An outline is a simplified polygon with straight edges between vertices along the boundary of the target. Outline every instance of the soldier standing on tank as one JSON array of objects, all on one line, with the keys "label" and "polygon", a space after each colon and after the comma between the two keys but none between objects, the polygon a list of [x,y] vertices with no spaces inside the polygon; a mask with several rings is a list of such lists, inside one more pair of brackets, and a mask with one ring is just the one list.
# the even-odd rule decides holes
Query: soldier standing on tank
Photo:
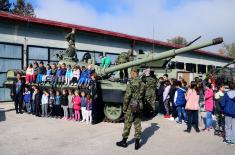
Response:
[{"label": "soldier standing on tank", "polygon": [[153,116],[156,112],[156,92],[157,82],[158,82],[153,70],[150,70],[149,74],[150,75],[146,77],[145,80],[146,84],[145,82],[145,89],[146,87],[145,92],[145,102],[151,106],[151,113]]},{"label": "soldier standing on tank", "polygon": [[[132,50],[128,50],[128,52],[124,52],[120,53],[120,54],[117,59],[116,62],[116,64],[121,64],[131,61],[133,61],[133,52]],[[128,69],[122,69],[124,70],[120,70],[120,77],[121,81],[127,81],[128,77]]]},{"label": "soldier standing on tank", "polygon": [[[140,147],[140,143],[139,143],[141,136],[141,115],[142,107],[143,107],[142,103],[144,92],[144,84],[138,76],[138,71],[136,68],[132,68],[131,73],[131,79],[127,86],[126,91],[124,98],[123,108],[123,112],[125,116],[124,127],[122,137],[124,138],[123,139],[115,144],[118,146],[123,147],[127,147],[127,141],[130,131],[133,122],[135,129],[135,150],[139,149]],[[131,102],[132,104],[135,100],[136,102],[134,103],[138,103],[139,107],[139,111],[133,112],[133,106],[131,106]]]}]

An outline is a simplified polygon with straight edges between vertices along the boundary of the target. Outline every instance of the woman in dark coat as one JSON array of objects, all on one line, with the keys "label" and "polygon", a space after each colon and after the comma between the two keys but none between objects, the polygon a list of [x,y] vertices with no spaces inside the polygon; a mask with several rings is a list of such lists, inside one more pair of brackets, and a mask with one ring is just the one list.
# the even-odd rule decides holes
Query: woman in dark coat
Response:
[{"label": "woman in dark coat", "polygon": [[20,114],[24,113],[22,112],[23,100],[24,84],[24,82],[21,77],[21,74],[19,73],[17,73],[17,78],[16,82],[13,83],[13,86],[11,95],[13,100],[14,100],[15,106],[16,114],[20,113]]},{"label": "woman in dark coat", "polygon": [[102,120],[103,116],[103,105],[100,103],[102,103],[101,94],[100,94],[101,92],[99,83],[96,79],[96,73],[92,73],[91,76],[91,80],[89,84],[89,92],[92,98],[92,120],[93,120],[92,124],[95,124]]}]

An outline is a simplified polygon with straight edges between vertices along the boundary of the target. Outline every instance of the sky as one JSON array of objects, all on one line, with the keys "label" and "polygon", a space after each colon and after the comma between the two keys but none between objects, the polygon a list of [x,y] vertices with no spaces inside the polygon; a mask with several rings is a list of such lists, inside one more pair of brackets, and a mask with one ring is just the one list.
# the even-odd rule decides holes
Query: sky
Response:
[{"label": "sky", "polygon": [[[98,28],[149,38],[158,40],[165,41],[176,36],[184,36],[189,42],[198,36],[202,36],[201,41],[211,39],[220,36],[224,37],[224,41],[227,43],[235,42],[235,0],[25,0],[33,4],[37,17],[42,18],[76,24]],[[220,45],[210,47],[205,49],[216,52],[223,46]]]}]

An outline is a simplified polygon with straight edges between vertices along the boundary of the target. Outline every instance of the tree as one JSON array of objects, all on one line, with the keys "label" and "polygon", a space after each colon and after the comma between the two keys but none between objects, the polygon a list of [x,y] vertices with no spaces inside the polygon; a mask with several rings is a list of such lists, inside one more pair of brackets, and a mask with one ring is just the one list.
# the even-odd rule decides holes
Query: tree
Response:
[{"label": "tree", "polygon": [[218,53],[221,55],[228,55],[228,51],[227,53],[226,49],[222,49],[222,48],[218,50]]},{"label": "tree", "polygon": [[12,11],[9,9],[11,9],[11,5],[13,5],[8,1],[10,0],[0,0],[0,11],[4,11],[8,12]]},{"label": "tree", "polygon": [[19,15],[28,16],[35,17],[35,15],[33,7],[31,3],[26,3],[25,0],[17,0],[16,4],[13,4],[14,7],[12,11],[13,13]]},{"label": "tree", "polygon": [[167,39],[168,42],[171,43],[179,45],[184,45],[184,46],[188,44],[187,40],[183,37],[179,36],[178,36],[176,37],[175,37],[171,39]]},{"label": "tree", "polygon": [[25,16],[29,16],[34,17],[37,15],[35,15],[33,6],[29,3],[26,4],[25,12]]},{"label": "tree", "polygon": [[223,46],[227,52],[229,56],[235,57],[235,42],[234,42],[230,44],[228,44],[224,43]]}]

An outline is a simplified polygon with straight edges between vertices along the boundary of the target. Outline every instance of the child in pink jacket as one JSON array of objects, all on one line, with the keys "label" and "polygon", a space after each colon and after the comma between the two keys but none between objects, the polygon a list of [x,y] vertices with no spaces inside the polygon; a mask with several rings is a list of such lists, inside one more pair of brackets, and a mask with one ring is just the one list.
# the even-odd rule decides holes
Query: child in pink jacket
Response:
[{"label": "child in pink jacket", "polygon": [[208,83],[206,84],[205,99],[205,109],[207,113],[206,116],[206,124],[205,131],[207,128],[208,132],[212,127],[213,120],[212,119],[212,114],[214,102],[213,99],[214,94],[213,91],[211,84],[212,83]]},{"label": "child in pink jacket", "polygon": [[80,121],[80,117],[81,103],[81,99],[79,95],[79,91],[77,89],[74,94],[73,101],[72,99],[74,112],[75,117],[75,121]]}]

